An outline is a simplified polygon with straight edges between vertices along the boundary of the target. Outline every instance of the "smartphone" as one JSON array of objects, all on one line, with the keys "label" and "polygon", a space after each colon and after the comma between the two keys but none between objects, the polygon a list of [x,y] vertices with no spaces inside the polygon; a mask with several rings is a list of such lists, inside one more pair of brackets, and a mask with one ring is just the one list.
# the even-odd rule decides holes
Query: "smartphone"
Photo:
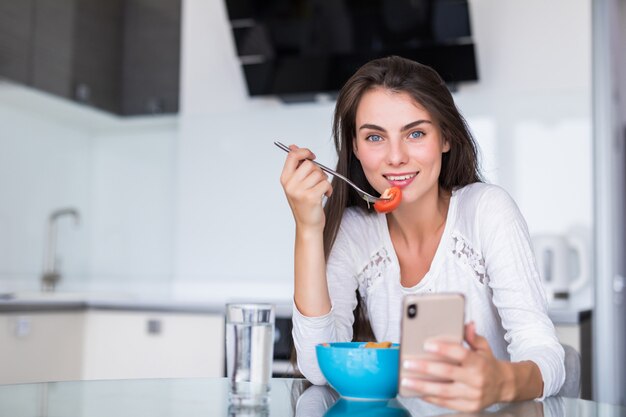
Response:
[{"label": "smartphone", "polygon": [[[423,375],[412,371],[404,370],[401,365],[404,360],[413,358],[443,361],[448,361],[437,354],[425,352],[423,348],[424,342],[429,339],[436,339],[449,341],[461,344],[463,342],[464,330],[465,299],[462,293],[442,293],[434,294],[426,294],[406,295],[403,300],[402,307],[399,378],[406,376],[421,378],[432,381],[445,382],[450,382],[449,380]],[[416,395],[405,389],[399,384],[399,395],[404,396]]]}]

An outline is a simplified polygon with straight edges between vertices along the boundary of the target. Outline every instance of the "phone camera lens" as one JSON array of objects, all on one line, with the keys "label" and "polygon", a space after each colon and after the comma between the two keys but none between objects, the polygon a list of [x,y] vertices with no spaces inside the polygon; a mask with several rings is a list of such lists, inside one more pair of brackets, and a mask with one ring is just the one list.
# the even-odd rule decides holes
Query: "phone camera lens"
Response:
[{"label": "phone camera lens", "polygon": [[410,304],[407,309],[408,316],[409,318],[413,318],[416,317],[417,313],[417,305],[415,304]]}]

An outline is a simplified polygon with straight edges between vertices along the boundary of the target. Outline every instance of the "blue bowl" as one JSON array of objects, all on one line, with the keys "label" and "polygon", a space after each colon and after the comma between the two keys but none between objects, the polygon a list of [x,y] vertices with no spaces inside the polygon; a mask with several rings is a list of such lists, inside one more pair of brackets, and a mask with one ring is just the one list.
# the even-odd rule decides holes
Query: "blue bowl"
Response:
[{"label": "blue bowl", "polygon": [[398,390],[399,344],[393,344],[391,348],[363,348],[364,342],[323,343],[316,346],[316,351],[319,367],[330,386],[334,389],[344,398],[354,400],[370,400],[375,401],[386,400],[396,397]]}]

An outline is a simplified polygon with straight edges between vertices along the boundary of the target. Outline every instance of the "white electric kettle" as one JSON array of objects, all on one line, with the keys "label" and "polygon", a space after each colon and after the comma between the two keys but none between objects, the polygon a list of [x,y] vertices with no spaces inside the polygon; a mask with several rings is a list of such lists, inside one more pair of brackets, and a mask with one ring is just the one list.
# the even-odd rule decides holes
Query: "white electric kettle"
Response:
[{"label": "white electric kettle", "polygon": [[590,280],[589,244],[584,235],[571,233],[566,235],[537,235],[532,238],[534,248],[540,275],[542,279],[549,298],[553,300],[567,300],[573,294],[586,287]]}]

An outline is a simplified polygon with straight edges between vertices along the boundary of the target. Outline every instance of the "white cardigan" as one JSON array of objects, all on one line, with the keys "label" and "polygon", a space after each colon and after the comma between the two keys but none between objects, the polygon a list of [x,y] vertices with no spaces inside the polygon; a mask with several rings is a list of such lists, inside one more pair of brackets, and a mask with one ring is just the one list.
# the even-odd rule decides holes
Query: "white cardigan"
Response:
[{"label": "white cardigan", "polygon": [[557,393],[565,380],[564,352],[555,335],[554,327],[547,315],[546,297],[539,276],[526,223],[512,198],[502,189],[493,185],[476,183],[452,191],[446,225],[429,271],[415,287],[407,288],[401,285],[399,264],[390,238],[385,215],[372,213],[356,208],[346,210],[327,264],[327,278],[332,307],[329,313],[320,317],[305,317],[293,306],[293,336],[300,370],[310,382],[320,385],[326,383],[316,360],[315,345],[319,343],[351,340],[357,288],[365,302],[373,332],[378,341],[399,342],[402,298],[406,294],[434,292],[462,292],[466,300],[466,321],[475,321],[477,333],[487,339],[496,358],[515,362],[530,360],[538,365],[544,381],[543,398]]}]

